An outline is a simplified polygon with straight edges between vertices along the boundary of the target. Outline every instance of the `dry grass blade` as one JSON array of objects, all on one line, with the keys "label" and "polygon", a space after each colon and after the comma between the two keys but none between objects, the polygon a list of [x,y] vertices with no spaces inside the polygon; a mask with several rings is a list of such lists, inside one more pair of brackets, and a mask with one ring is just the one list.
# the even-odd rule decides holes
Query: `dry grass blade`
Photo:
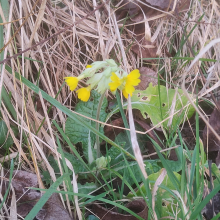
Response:
[{"label": "dry grass blade", "polygon": [[[189,95],[187,91],[185,86],[185,82],[186,74],[189,73],[189,72],[193,66],[208,50],[215,45],[215,44],[220,43],[220,38],[219,38],[210,42],[207,46],[203,48],[195,58],[191,64],[186,71],[182,78],[183,82],[182,83],[182,89],[185,95],[193,106],[207,126],[220,142],[220,138],[216,131],[211,127],[209,123],[201,112],[197,107],[192,99]],[[217,83],[216,83],[215,87],[219,87],[220,85],[220,81]],[[212,92],[212,90],[215,88],[210,88]]]},{"label": "dry grass blade", "polygon": [[13,188],[13,186],[11,186],[11,190],[12,194],[11,199],[10,214],[10,219],[16,220],[17,218],[17,208],[16,197],[15,192]]},{"label": "dry grass blade", "polygon": [[154,214],[154,219],[156,220],[158,219],[155,211],[155,202],[157,191],[159,187],[158,186],[162,184],[163,181],[167,174],[167,173],[166,169],[163,168],[160,175],[157,179],[154,185],[154,187],[152,191],[152,207]]},{"label": "dry grass blade", "polygon": [[[1,71],[0,86],[0,93],[2,90],[3,82],[4,78],[5,68],[5,64],[3,64],[2,68],[1,66]],[[11,28],[11,24],[10,22],[7,26],[6,24],[6,31],[7,29],[5,40],[6,43],[8,41],[10,37]],[[13,20],[12,19],[12,13],[14,5],[14,1],[12,1],[10,6],[9,17],[9,21]],[[0,6],[0,14],[3,19],[4,24],[6,21],[4,17],[4,15],[1,5]],[[7,56],[8,47],[7,46],[4,50],[4,58],[8,57]],[[2,95],[0,95],[0,108],[1,106],[1,101]]]}]

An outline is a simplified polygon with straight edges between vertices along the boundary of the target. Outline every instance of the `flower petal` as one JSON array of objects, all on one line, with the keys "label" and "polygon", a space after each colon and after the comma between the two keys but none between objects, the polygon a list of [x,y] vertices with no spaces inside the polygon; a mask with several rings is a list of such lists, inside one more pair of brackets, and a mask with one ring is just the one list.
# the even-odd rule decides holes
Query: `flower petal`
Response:
[{"label": "flower petal", "polygon": [[92,65],[87,65],[86,68],[87,69],[92,67]]},{"label": "flower petal", "polygon": [[64,77],[65,81],[70,88],[71,91],[75,90],[76,86],[77,88],[78,82],[79,81],[77,77],[65,77],[65,79]]},{"label": "flower petal", "polygon": [[128,94],[124,88],[122,91],[122,92],[125,98],[128,99]]},{"label": "flower petal", "polygon": [[127,84],[134,85],[132,86],[136,86],[142,81],[139,79],[131,79],[133,80],[128,79],[127,82]]},{"label": "flower petal", "polygon": [[90,94],[90,89],[91,91],[90,87],[85,87],[87,88],[81,88],[75,92],[78,94],[78,98],[83,101],[86,102],[89,100]]},{"label": "flower petal", "polygon": [[112,71],[112,76],[109,78],[113,81],[108,84],[110,88],[111,91],[113,92],[120,86],[122,82],[120,78],[113,72]]},{"label": "flower petal", "polygon": [[107,85],[109,85],[111,91],[113,92],[117,89],[120,84],[118,84],[114,82],[111,82]]},{"label": "flower petal", "polygon": [[127,78],[128,77],[130,79],[138,79],[140,77],[140,73],[138,69],[136,69],[132,71],[128,74]]},{"label": "flower petal", "polygon": [[132,94],[135,90],[135,89],[132,85],[126,84],[124,90],[125,88],[126,93],[130,94],[131,96]]}]

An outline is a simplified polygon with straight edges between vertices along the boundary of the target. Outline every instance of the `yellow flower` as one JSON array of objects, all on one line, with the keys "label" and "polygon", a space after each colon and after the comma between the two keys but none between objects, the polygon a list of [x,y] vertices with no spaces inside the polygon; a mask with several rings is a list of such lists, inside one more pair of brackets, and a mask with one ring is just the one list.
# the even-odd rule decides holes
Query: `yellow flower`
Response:
[{"label": "yellow flower", "polygon": [[87,68],[91,68],[93,66],[91,65],[87,65],[86,68],[87,70]]},{"label": "yellow flower", "polygon": [[71,91],[75,90],[76,86],[77,87],[79,79],[77,78],[79,77],[65,77],[65,79],[64,77],[65,81],[70,88]]},{"label": "yellow flower", "polygon": [[140,78],[139,80],[140,74],[138,69],[136,69],[131,72],[125,77],[124,78],[125,82],[126,81],[123,91],[123,94],[125,98],[128,98],[128,95],[129,93],[131,97],[132,95],[132,94],[135,90],[134,86],[137,86],[140,82]]},{"label": "yellow flower", "polygon": [[85,102],[87,102],[90,96],[90,92],[91,90],[90,86],[89,86],[85,88],[81,88],[75,92],[78,94],[78,98],[81,100]]},{"label": "yellow flower", "polygon": [[109,78],[113,81],[108,84],[110,87],[111,92],[113,92],[122,84],[122,80],[113,72],[112,71],[112,76]]}]

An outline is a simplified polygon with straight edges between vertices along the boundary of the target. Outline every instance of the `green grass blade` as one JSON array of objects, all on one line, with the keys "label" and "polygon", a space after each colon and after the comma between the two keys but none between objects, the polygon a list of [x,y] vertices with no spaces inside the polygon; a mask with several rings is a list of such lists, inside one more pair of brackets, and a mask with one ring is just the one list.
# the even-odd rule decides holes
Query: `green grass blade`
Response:
[{"label": "green grass blade", "polygon": [[[200,180],[199,165],[200,162],[199,155],[200,157],[199,153],[200,143],[199,138],[200,140],[199,133],[199,116],[197,110],[196,113],[196,182],[197,190],[199,190],[200,184]],[[198,109],[198,95],[196,99],[196,105]],[[197,87],[196,89],[198,93],[198,85],[195,87]]]},{"label": "green grass blade", "polygon": [[0,205],[0,211],[8,195],[10,189],[12,178],[14,167],[14,163],[12,158],[11,163],[10,169],[9,182],[8,187],[6,191],[1,204]]},{"label": "green grass blade", "polygon": [[149,137],[152,142],[154,145],[156,151],[162,163],[164,168],[165,168],[170,179],[174,185],[178,192],[180,192],[179,186],[178,185],[180,184],[178,180],[174,174],[173,173],[171,169],[167,163],[163,156],[159,150],[159,146],[153,139]]},{"label": "green grass blade", "polygon": [[109,171],[113,173],[117,176],[122,180],[124,181],[124,182],[128,187],[132,193],[133,193],[136,198],[137,196],[137,194],[136,193],[130,184],[125,180],[123,180],[125,178],[116,171],[112,169],[109,169]]},{"label": "green grass blade", "polygon": [[[148,206],[148,211],[149,209],[148,213],[153,213],[152,206],[152,197],[149,185],[149,183],[148,178],[145,182],[145,179],[141,171],[139,166],[138,165],[140,176],[141,174],[142,178],[146,191],[148,199],[147,201],[146,197],[143,192],[134,175],[132,171],[124,154],[123,153],[124,160],[131,176],[138,189],[143,197],[143,198]],[[151,214],[148,214],[148,219],[150,215]]]},{"label": "green grass blade", "polygon": [[[36,133],[36,135],[37,135],[44,123],[46,119],[46,118],[45,116],[41,123]],[[65,84],[66,83],[63,83],[60,88],[55,97],[55,100],[57,98],[62,89]],[[50,112],[52,108],[52,103],[47,111],[47,114],[49,114],[49,112]]]},{"label": "green grass blade", "polygon": [[195,220],[199,214],[200,214],[202,210],[211,199],[217,194],[220,189],[220,185],[219,185],[214,189],[213,190],[204,200],[203,200],[193,212],[190,217],[190,220]]},{"label": "green grass blade", "polygon": [[[129,127],[124,111],[123,106],[122,106],[120,97],[118,91],[116,91],[116,97],[117,101],[120,111],[123,121],[125,128],[129,128]],[[126,131],[127,135],[130,142],[131,145],[130,133],[127,129]]]},{"label": "green grass blade", "polygon": [[13,105],[11,104],[11,100],[4,86],[2,88],[2,98],[5,105],[10,112],[14,119],[15,120],[17,120],[17,114],[15,110]]},{"label": "green grass blade", "polygon": [[[24,59],[32,61],[37,61],[35,62],[43,63],[43,61],[41,61],[30,58],[24,56]],[[22,56],[18,56],[18,58],[22,58]]]},{"label": "green grass blade", "polygon": [[37,203],[25,218],[25,220],[30,220],[34,219],[37,214],[45,204],[53,193],[55,193],[55,191],[59,193],[59,191],[56,191],[57,187],[62,183],[64,178],[66,178],[67,174],[64,174],[64,175],[58,178],[45,193],[40,199]]},{"label": "green grass blade", "polygon": [[82,158],[73,145],[69,139],[63,131],[56,122],[57,121],[53,120],[53,123],[56,127],[62,136],[63,138],[69,146],[76,156],[84,165],[88,170],[88,171],[92,171],[90,169]]},{"label": "green grass blade", "polygon": [[196,157],[196,147],[193,152],[193,154],[191,162],[190,178],[189,189],[193,189],[192,188],[194,177],[195,171]]},{"label": "green grass blade", "polygon": [[[54,191],[54,193],[66,194],[81,197],[92,199],[95,201],[96,200],[109,204],[114,205],[112,206],[117,207],[127,212],[135,217],[140,220],[145,220],[142,218],[138,215],[129,209],[124,206],[112,201],[111,201],[107,199],[97,197],[99,196],[95,196],[79,193],[70,192],[60,191]],[[46,191],[46,192],[51,189],[42,189],[30,187],[29,189],[44,191]],[[84,206],[85,203],[81,203],[80,205],[81,207]],[[27,220],[26,217],[25,220]],[[29,219],[31,220],[31,218]]]},{"label": "green grass blade", "polygon": [[[63,150],[62,149],[59,139],[57,133],[56,135],[57,142],[59,150],[59,151],[61,155],[63,165],[65,173],[66,175],[67,173],[66,183],[67,181],[67,189],[68,191],[72,191],[72,186],[70,178],[70,174],[68,168],[66,164],[66,162]],[[74,198],[72,198],[72,201],[74,201]]]},{"label": "green grass blade", "polygon": [[212,220],[219,220],[220,218],[220,211],[216,216],[211,219]]}]

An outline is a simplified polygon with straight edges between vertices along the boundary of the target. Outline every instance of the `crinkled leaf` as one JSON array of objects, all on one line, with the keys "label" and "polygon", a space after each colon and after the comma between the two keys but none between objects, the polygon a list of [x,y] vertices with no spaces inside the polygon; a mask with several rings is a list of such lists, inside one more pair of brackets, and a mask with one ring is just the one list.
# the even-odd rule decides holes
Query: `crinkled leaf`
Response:
[{"label": "crinkled leaf", "polygon": [[97,189],[97,187],[95,183],[89,183],[87,182],[83,185],[79,183],[78,184],[78,192],[84,194],[88,194],[92,192]]},{"label": "crinkled leaf", "polygon": [[[86,158],[90,164],[94,161],[96,157],[96,153],[94,149],[95,141],[96,137],[95,136],[90,130],[86,128],[81,124],[76,122],[72,119],[68,118],[66,122],[65,129],[66,134],[69,138],[72,143],[75,144],[81,142],[82,144],[83,149],[83,153]],[[88,102],[84,102],[80,101],[76,106],[75,111],[81,114],[91,118],[96,119],[97,108],[99,103],[100,97],[100,93],[99,95],[95,90],[91,91],[91,96]],[[108,99],[104,98],[102,106],[100,113],[100,117],[99,120],[101,121],[105,121],[106,115],[107,115],[105,111],[105,110],[107,106],[107,100]],[[93,121],[85,118],[84,120],[88,122],[94,127],[96,127],[96,122]],[[103,128],[100,127],[99,131],[103,133]]]},{"label": "crinkled leaf", "polygon": [[46,185],[49,186],[53,183],[53,179],[52,181],[49,171],[45,170],[47,171],[43,170],[41,174],[43,175],[43,176],[42,180],[45,181]]},{"label": "crinkled leaf", "polygon": [[[112,167],[110,168],[113,170],[123,176],[124,180],[126,180],[130,185],[134,184],[134,181],[129,172],[128,167],[124,161],[124,160],[120,162]],[[157,172],[161,169],[160,166],[158,166],[156,161],[152,160],[146,160],[145,162],[144,160],[145,168],[145,169],[148,175]],[[131,170],[134,175],[137,182],[141,182],[142,180],[141,174],[140,173],[140,169],[136,161],[128,161],[129,166]],[[110,177],[110,172],[107,170],[103,171],[102,171],[106,179],[109,179]],[[116,175],[113,173],[111,173],[111,178],[115,177]]]},{"label": "crinkled leaf", "polygon": [[[128,152],[132,154],[133,154],[133,150],[131,144],[129,140],[126,132],[122,132],[118,134],[115,139],[115,143],[116,143],[122,147]],[[123,160],[123,156],[120,150],[112,146],[108,152],[108,156],[112,157],[111,158],[111,166],[119,161]],[[146,148],[146,142],[150,140],[148,138],[146,135],[138,134],[137,133],[137,137],[140,149],[143,150]]]},{"label": "crinkled leaf", "polygon": [[[183,108],[188,104],[188,100],[183,93],[184,92],[180,89],[177,90],[177,94],[175,89],[168,89],[164,86],[160,85],[160,99],[159,96],[159,91],[158,86],[152,86],[152,83],[150,83],[148,88],[144,91],[136,90],[133,94],[131,98],[132,104],[132,108],[140,110],[144,118],[149,117],[154,125],[156,125],[166,118],[170,116],[171,108],[172,103],[176,93],[175,112],[180,111],[174,115],[172,121],[172,126],[174,129],[176,125],[183,123],[186,115],[181,113],[185,113],[189,119],[194,113],[194,109],[190,104],[189,107]],[[114,114],[120,110],[118,106],[107,116],[107,120]],[[168,126],[169,119],[168,119],[162,124],[166,129]],[[124,103],[123,108],[127,108],[127,103]],[[185,116],[181,119],[180,116]]]},{"label": "crinkled leaf", "polygon": [[75,174],[78,174],[79,176],[79,178],[87,178],[87,175],[86,174],[82,174],[88,171],[84,166],[82,162],[73,155],[67,152],[64,152],[64,157],[69,160],[72,165],[74,169]]},{"label": "crinkled leaf", "polygon": [[[170,160],[166,160],[166,162],[169,166],[172,171],[175,172],[179,172],[182,168],[182,164],[180,160],[176,161]],[[163,167],[162,162],[159,160],[157,160],[158,167],[159,165],[162,169]]]},{"label": "crinkled leaf", "polygon": [[[83,174],[86,173],[88,171],[84,166],[82,162],[79,160],[73,155],[67,152],[63,151],[64,155],[65,158],[69,160],[72,165],[74,169],[75,174],[78,174],[79,177],[77,178],[81,179],[85,179],[87,178],[87,174]],[[48,160],[50,164],[53,168],[55,172],[55,173],[60,174],[60,171],[57,160],[52,156],[50,155],[48,158]],[[45,181],[47,181],[47,175],[45,175]],[[58,177],[61,175],[57,175]],[[69,172],[72,173],[72,171]]]}]

